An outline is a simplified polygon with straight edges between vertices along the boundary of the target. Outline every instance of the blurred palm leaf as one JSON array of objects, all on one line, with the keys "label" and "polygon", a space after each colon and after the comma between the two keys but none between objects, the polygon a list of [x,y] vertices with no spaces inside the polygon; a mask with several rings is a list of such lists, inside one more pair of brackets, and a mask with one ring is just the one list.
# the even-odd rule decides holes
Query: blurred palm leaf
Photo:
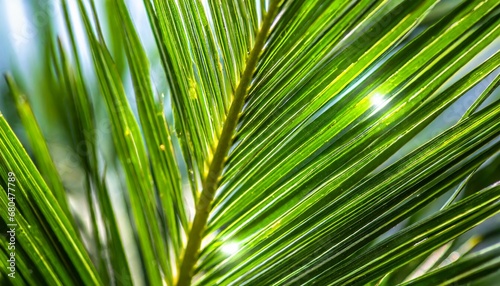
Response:
[{"label": "blurred palm leaf", "polygon": [[[498,242],[498,226],[480,229],[500,210],[500,188],[497,168],[500,128],[500,102],[494,97],[499,83],[500,53],[497,49],[486,58],[471,66],[487,50],[496,47],[500,32],[500,4],[493,0],[456,1],[450,8],[435,1],[348,1],[296,0],[180,1],[144,0],[144,6],[169,91],[160,92],[153,82],[154,58],[144,45],[130,13],[131,4],[121,0],[106,2],[104,18],[96,1],[63,1],[60,6],[65,29],[57,40],[48,33],[45,58],[49,93],[25,95],[12,76],[6,78],[33,151],[31,159],[4,117],[0,117],[0,168],[2,172],[2,205],[15,202],[17,209],[14,222],[3,212],[4,224],[16,223],[16,280],[8,277],[9,242],[2,241],[3,280],[14,285],[116,284],[193,285],[435,285],[481,281],[498,270],[498,243],[478,251],[490,241]],[[29,96],[62,101],[54,107],[59,117],[68,119],[59,127],[76,154],[76,161],[83,174],[84,203],[90,212],[86,216],[68,202],[69,194],[45,137],[28,100]],[[461,119],[426,140],[419,140],[447,111],[470,98]],[[120,164],[116,164],[104,154],[108,135]],[[494,174],[485,185],[476,183],[483,173]],[[110,122],[104,135],[98,132],[100,121]],[[82,23],[87,43],[76,40]],[[92,68],[87,67],[84,53],[91,52]],[[99,114],[101,102],[107,111],[105,118]],[[163,92],[173,103],[164,107]],[[117,186],[124,180],[124,192]],[[7,184],[14,177],[16,186]]]}]

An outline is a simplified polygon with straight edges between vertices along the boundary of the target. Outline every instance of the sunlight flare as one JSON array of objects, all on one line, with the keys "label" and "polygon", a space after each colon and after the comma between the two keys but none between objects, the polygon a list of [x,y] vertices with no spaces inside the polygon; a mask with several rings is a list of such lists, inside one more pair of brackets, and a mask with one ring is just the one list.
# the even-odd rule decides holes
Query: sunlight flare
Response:
[{"label": "sunlight flare", "polygon": [[223,253],[229,256],[231,256],[235,254],[239,251],[239,247],[238,243],[232,242],[230,242],[223,245],[222,245],[221,249]]},{"label": "sunlight flare", "polygon": [[373,107],[374,106],[375,107],[375,111],[378,111],[384,107],[389,101],[388,99],[384,98],[384,96],[378,93],[375,94],[375,95],[371,97],[371,102]]}]

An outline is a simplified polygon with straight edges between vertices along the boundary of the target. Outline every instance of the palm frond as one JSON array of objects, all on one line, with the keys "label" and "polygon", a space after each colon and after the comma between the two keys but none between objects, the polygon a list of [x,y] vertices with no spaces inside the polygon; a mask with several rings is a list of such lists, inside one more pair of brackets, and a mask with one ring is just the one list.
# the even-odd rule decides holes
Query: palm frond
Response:
[{"label": "palm frond", "polygon": [[[104,4],[91,0],[63,1],[60,8],[64,27],[56,40],[50,28],[43,60],[50,82],[42,99],[60,97],[55,116],[67,119],[59,128],[76,151],[83,179],[81,187],[88,215],[67,204],[71,197],[44,132],[43,116],[34,112],[24,94],[26,80],[8,75],[6,79],[34,154],[31,159],[5,118],[0,115],[0,167],[3,184],[0,199],[6,208],[15,204],[15,217],[1,214],[5,225],[16,228],[17,280],[5,278],[13,285],[49,284],[122,285],[443,285],[472,282],[491,275],[498,269],[498,225],[489,232],[476,226],[488,226],[500,210],[500,189],[497,164],[500,146],[499,66],[500,4],[493,0],[456,1],[446,9],[437,1],[386,0],[333,1],[311,0],[166,1],[144,0],[142,4],[155,45],[149,47],[129,1],[113,0]],[[101,121],[109,122],[109,137],[118,162],[108,158],[96,125]],[[463,105],[451,124],[436,128],[456,105]],[[473,182],[485,170],[497,174],[477,186]],[[0,242],[1,257],[12,255],[9,241]],[[168,82],[168,90],[156,85],[155,74]],[[9,274],[7,259],[2,258],[3,274]],[[451,263],[447,258],[458,251],[461,255]],[[84,52],[91,54],[90,66]],[[100,114],[101,102],[107,113]],[[87,42],[79,42],[81,32]]]}]

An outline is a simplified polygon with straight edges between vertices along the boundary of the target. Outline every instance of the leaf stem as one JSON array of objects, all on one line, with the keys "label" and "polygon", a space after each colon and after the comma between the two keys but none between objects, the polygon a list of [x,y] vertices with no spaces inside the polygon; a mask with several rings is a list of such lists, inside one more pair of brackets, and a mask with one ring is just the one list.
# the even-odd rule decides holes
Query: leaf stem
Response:
[{"label": "leaf stem", "polygon": [[261,28],[257,35],[255,44],[251,51],[247,60],[246,66],[236,90],[219,139],[218,144],[209,168],[208,173],[202,185],[203,189],[196,207],[196,212],[192,226],[190,231],[186,248],[180,269],[179,278],[177,284],[179,286],[186,286],[190,285],[193,274],[193,270],[197,260],[210,209],[219,181],[224,166],[225,160],[230,148],[239,118],[241,112],[249,89],[252,78],[275,16],[277,12],[280,0],[275,0],[270,3],[268,11],[263,20]]}]

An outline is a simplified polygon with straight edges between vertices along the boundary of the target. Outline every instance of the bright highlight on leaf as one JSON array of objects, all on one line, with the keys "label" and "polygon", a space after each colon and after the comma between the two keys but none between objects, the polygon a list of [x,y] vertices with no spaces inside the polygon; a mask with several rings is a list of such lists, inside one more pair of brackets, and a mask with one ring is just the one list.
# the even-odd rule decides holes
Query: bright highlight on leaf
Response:
[{"label": "bright highlight on leaf", "polygon": [[[15,27],[0,38],[13,40],[1,44],[0,67],[11,62],[0,92],[0,186],[1,222],[11,225],[15,205],[15,250],[8,235],[0,240],[0,285],[336,285],[494,285],[500,278],[500,226],[497,221],[500,210],[500,46],[500,2],[496,0],[356,0],[178,0],[110,1],[65,0],[1,3],[10,23],[25,23],[14,16],[26,13],[30,36],[22,38],[26,47],[34,47],[39,60],[29,62],[4,51],[15,49],[24,27]],[[14,269],[10,267],[13,250],[16,258]],[[15,173],[16,187],[8,178]]]},{"label": "bright highlight on leaf", "polygon": [[222,252],[228,256],[229,256],[233,255],[237,253],[239,249],[239,245],[237,243],[231,242],[227,242],[226,244],[225,242],[221,248]]},{"label": "bright highlight on leaf", "polygon": [[377,93],[371,97],[371,102],[373,106],[374,106],[377,111],[381,109],[386,105],[388,104],[389,100],[385,99],[383,95]]}]

